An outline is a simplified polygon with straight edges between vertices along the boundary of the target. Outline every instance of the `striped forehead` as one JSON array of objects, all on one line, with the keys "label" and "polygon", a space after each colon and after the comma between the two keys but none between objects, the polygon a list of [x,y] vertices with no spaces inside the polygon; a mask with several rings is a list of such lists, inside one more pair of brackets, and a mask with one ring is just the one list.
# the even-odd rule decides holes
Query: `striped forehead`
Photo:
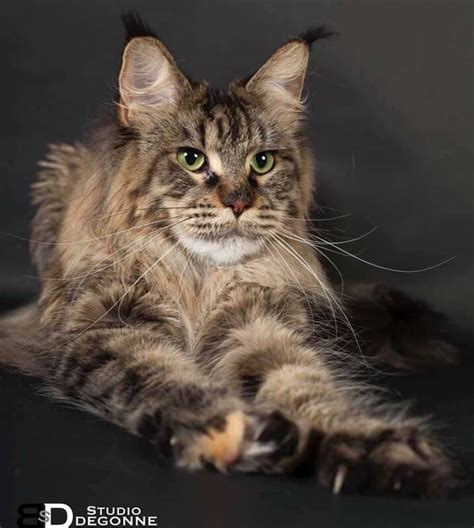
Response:
[{"label": "striped forehead", "polygon": [[237,98],[227,93],[214,91],[209,93],[208,97],[202,105],[202,121],[199,126],[202,139],[204,145],[214,147],[221,145],[230,146],[236,148],[242,146],[246,146],[250,143],[256,141],[262,141],[265,135],[263,127],[250,106]]},{"label": "striped forehead", "polygon": [[241,169],[242,165],[252,151],[262,150],[269,147],[270,143],[274,144],[275,132],[267,123],[263,112],[254,103],[242,100],[228,92],[209,89],[198,104],[194,105],[181,115],[180,123],[181,127],[180,142],[183,146],[187,145],[202,150],[208,158],[211,169],[217,174],[221,174],[230,169]]}]

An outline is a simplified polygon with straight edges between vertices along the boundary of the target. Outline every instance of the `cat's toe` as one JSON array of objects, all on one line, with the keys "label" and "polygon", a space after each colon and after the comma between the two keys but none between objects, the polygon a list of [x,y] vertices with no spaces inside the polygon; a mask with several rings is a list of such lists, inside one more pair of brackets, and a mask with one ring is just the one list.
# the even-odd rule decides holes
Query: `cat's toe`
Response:
[{"label": "cat's toe", "polygon": [[459,484],[451,463],[435,445],[426,440],[412,426],[399,429],[387,430],[372,438],[358,437],[347,434],[337,434],[327,437],[322,444],[320,453],[318,474],[320,482],[334,493],[356,493],[385,494],[412,497],[444,496]]},{"label": "cat's toe", "polygon": [[170,443],[177,466],[192,470],[200,469],[204,467],[211,467],[224,472],[240,457],[243,448],[246,431],[249,425],[249,417],[242,410],[236,410],[218,418],[214,418],[205,425],[191,429],[189,428],[177,429],[170,439]]},{"label": "cat's toe", "polygon": [[435,443],[428,439],[415,427],[408,426],[397,429],[385,431],[376,439],[371,447],[368,459],[372,473],[371,485],[374,490],[378,492],[413,497],[433,497],[444,496],[461,484],[458,471],[454,464]]},{"label": "cat's toe", "polygon": [[232,466],[232,471],[251,472],[282,473],[288,471],[291,463],[296,457],[301,448],[304,431],[301,427],[287,418],[277,411],[267,413],[256,413],[251,416],[247,427],[242,450],[239,457]]},{"label": "cat's toe", "polygon": [[335,434],[325,438],[322,443],[318,459],[319,463],[318,474],[318,478],[322,485],[332,490],[333,494],[356,492],[360,492],[367,488],[369,477],[369,467],[366,460],[366,455],[367,449],[364,441],[353,436],[345,434]]}]

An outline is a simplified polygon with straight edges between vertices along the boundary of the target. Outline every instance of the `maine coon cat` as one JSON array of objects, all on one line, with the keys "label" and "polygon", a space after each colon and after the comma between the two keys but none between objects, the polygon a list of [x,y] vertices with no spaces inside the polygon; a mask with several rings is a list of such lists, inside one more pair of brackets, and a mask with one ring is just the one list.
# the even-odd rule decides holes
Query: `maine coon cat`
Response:
[{"label": "maine coon cat", "polygon": [[[343,300],[332,288],[311,242],[307,221],[313,204],[315,163],[304,133],[303,84],[312,43],[331,34],[322,27],[286,42],[257,72],[221,91],[186,78],[167,49],[137,17],[126,16],[128,35],[120,69],[118,105],[114,122],[99,130],[86,144],[52,146],[34,189],[33,258],[43,282],[38,302],[4,319],[1,328],[0,354],[2,361],[43,379],[51,392],[154,442],[161,452],[172,456],[178,466],[192,470],[210,467],[226,472],[311,473],[334,492],[356,492],[422,496],[442,495],[457,484],[452,464],[430,433],[427,423],[380,400],[370,386],[358,380],[351,365],[360,354],[405,368],[433,361],[450,361],[454,351],[447,343],[427,337],[415,326],[424,307],[379,286],[357,286]],[[348,317],[357,326],[367,327],[367,338],[360,351]],[[398,318],[397,307],[407,305],[411,311],[409,319]]]}]

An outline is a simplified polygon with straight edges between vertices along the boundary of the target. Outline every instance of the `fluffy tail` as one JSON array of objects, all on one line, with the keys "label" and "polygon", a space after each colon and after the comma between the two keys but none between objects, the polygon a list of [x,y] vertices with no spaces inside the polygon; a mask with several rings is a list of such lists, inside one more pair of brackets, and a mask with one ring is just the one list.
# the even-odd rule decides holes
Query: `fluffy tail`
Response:
[{"label": "fluffy tail", "polygon": [[8,313],[0,319],[0,365],[4,365],[18,370],[24,374],[41,378],[45,371],[45,366],[41,359],[41,347],[39,341],[35,337],[37,326],[37,309],[35,304],[31,304]]},{"label": "fluffy tail", "polygon": [[453,330],[447,317],[431,309],[425,302],[412,298],[397,290],[378,284],[356,284],[348,284],[344,290],[344,303],[351,321],[360,338],[364,354],[375,362],[387,364],[397,368],[410,370],[432,366],[452,365],[457,363],[459,358],[459,348],[452,342]]}]

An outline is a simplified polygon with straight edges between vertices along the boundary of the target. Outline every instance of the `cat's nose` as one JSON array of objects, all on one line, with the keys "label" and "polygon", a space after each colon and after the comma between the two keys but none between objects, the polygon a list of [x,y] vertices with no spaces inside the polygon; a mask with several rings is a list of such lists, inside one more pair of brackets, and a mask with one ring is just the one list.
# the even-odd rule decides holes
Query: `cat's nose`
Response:
[{"label": "cat's nose", "polygon": [[234,202],[225,204],[226,206],[231,207],[233,211],[236,216],[240,216],[246,208],[250,207],[251,204],[250,201],[240,199],[235,201]]},{"label": "cat's nose", "polygon": [[250,192],[245,190],[237,190],[229,193],[222,198],[222,202],[226,207],[230,207],[237,218],[244,212],[244,210],[252,206],[253,198]]}]

